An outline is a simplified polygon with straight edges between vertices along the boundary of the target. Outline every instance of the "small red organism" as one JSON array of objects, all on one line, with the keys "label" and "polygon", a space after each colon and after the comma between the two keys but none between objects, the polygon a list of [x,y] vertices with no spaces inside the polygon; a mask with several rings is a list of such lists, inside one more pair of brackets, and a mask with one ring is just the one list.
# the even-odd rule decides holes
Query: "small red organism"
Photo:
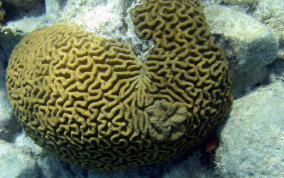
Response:
[{"label": "small red organism", "polygon": [[205,148],[205,152],[209,153],[216,149],[219,145],[220,140],[219,139],[215,137],[216,138],[212,138],[206,145]]}]

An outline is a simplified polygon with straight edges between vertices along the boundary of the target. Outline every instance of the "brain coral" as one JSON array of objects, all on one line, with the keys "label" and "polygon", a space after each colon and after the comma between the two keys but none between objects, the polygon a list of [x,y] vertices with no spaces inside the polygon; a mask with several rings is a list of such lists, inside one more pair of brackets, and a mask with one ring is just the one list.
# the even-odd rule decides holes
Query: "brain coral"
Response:
[{"label": "brain coral", "polygon": [[214,44],[201,7],[198,1],[180,0],[146,0],[131,12],[137,35],[144,39],[153,40],[155,45],[150,51],[146,59],[142,60],[136,57],[130,46],[97,36],[83,30],[80,26],[73,23],[59,24],[38,29],[24,37],[15,48],[11,56],[7,72],[7,93],[16,115],[20,121],[24,130],[35,142],[64,160],[82,167],[100,170],[113,170],[167,160],[182,152],[201,141],[219,121],[223,120],[230,110],[232,99],[230,93],[231,86],[228,75],[227,63],[220,48]]}]

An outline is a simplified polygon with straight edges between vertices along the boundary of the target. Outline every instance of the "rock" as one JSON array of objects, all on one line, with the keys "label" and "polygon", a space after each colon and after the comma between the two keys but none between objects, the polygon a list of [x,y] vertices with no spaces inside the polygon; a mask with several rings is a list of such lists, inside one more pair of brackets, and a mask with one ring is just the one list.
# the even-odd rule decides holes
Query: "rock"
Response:
[{"label": "rock", "polygon": [[279,39],[280,48],[277,55],[278,58],[284,59],[284,5],[284,1],[282,0],[202,0],[203,4],[207,6],[214,3],[220,3],[238,11],[241,11],[245,13],[249,14],[256,19],[259,20],[270,27],[276,34]]},{"label": "rock", "polygon": [[29,10],[41,5],[44,3],[44,0],[3,0],[4,2],[14,6],[15,7],[20,8],[25,10]]},{"label": "rock", "polygon": [[17,119],[13,117],[12,110],[8,102],[7,97],[5,92],[6,91],[1,89],[0,92],[0,132],[0,139],[7,141],[11,141],[15,135],[16,133],[20,128],[20,124],[17,120]]},{"label": "rock", "polygon": [[64,178],[73,177],[68,170],[65,170],[66,165],[68,165],[68,164],[54,157],[53,155],[49,154],[43,150],[40,146],[36,145],[30,137],[26,136],[24,132],[20,132],[15,138],[15,142],[14,144],[18,149],[22,150],[23,153],[29,155],[34,159],[39,170],[41,178],[42,177],[49,178],[60,177]]},{"label": "rock", "polygon": [[78,1],[72,0],[67,2],[61,14],[64,18],[69,19],[79,24],[84,26],[86,30],[94,33],[99,36],[104,36],[110,38],[119,39],[117,38],[123,37],[123,32],[127,30],[127,24],[125,24],[124,17],[126,16],[127,8],[131,5],[130,1],[120,0],[110,0],[90,1],[84,0]]},{"label": "rock", "polygon": [[62,1],[50,0],[46,0],[46,16],[51,17],[57,13],[60,18],[55,19],[57,22],[72,21],[77,23],[83,26],[86,30],[94,33],[95,35],[115,39],[118,41],[126,41],[131,44],[135,44],[133,46],[138,43],[141,44],[141,40],[136,36],[129,12],[135,5],[137,0],[133,1],[117,0],[99,0],[95,1],[81,0],[74,0],[66,1],[66,3],[59,3]]},{"label": "rock", "polygon": [[282,0],[258,0],[259,2],[254,12],[253,11],[253,16],[255,17],[266,24],[274,30],[277,35],[279,39],[280,49],[278,53],[278,57],[284,59],[284,1]]},{"label": "rock", "polygon": [[282,59],[276,59],[273,63],[268,66],[269,72],[269,82],[272,82],[278,79],[282,80],[283,82],[284,80],[284,60]]},{"label": "rock", "polygon": [[12,110],[12,109],[9,103],[6,95],[5,84],[5,69],[3,64],[1,60],[0,63],[0,139],[7,141],[8,141],[12,140],[17,131],[20,129],[20,124],[17,120],[17,119],[13,117]]},{"label": "rock", "polygon": [[44,12],[44,0],[3,0],[3,3],[6,11],[7,19],[11,20],[23,17],[24,16],[33,16],[41,14],[45,13]]},{"label": "rock", "polygon": [[284,10],[284,1],[282,0],[258,0],[258,4],[254,12],[253,11],[253,16],[257,17],[259,20],[263,21],[267,20],[271,18],[283,16]]},{"label": "rock", "polygon": [[30,137],[26,136],[24,132],[21,130],[22,131],[18,132],[14,139],[13,143],[15,146],[16,147],[20,149],[25,153],[30,154],[33,158],[39,157],[43,155],[45,155],[44,151],[40,146],[36,145]]},{"label": "rock", "polygon": [[29,156],[25,154],[20,150],[16,148],[11,144],[2,140],[0,140],[0,177],[6,178],[10,177],[27,178],[31,177],[35,178],[39,177],[39,173],[37,169],[35,161]]},{"label": "rock", "polygon": [[45,0],[45,14],[49,16],[58,16],[61,10],[65,3],[62,3],[65,1],[53,0]]},{"label": "rock", "polygon": [[85,170],[81,168],[78,168],[79,171],[77,172],[72,172],[70,169],[71,165],[67,163],[63,162],[52,155],[50,154],[45,153],[38,157],[36,157],[36,161],[38,166],[41,171],[41,173],[42,177],[47,178],[56,178],[54,177],[67,178],[74,177],[76,178],[82,176],[80,175],[84,175],[83,171]]},{"label": "rock", "polygon": [[[102,35],[109,32],[113,32],[118,30],[122,24],[122,20],[121,19],[125,4],[123,0],[112,0],[107,2],[103,0],[94,1],[80,0],[60,1],[62,0],[45,0],[45,14],[40,16],[34,17],[28,17],[14,21],[8,23],[8,27],[15,27],[19,28],[25,32],[29,32],[34,30],[36,28],[47,25],[68,21],[72,21],[84,26],[90,31],[94,32],[98,35]],[[22,21],[30,23],[28,24],[22,23]],[[32,24],[36,25],[28,26]]]},{"label": "rock", "polygon": [[134,29],[129,12],[135,5],[139,0],[132,1],[118,0],[107,0],[109,1],[101,0],[96,1],[80,0],[72,0],[68,1],[54,0],[46,0],[45,3],[46,8],[45,11],[45,15],[35,17],[33,16],[21,18],[15,21],[11,21],[7,23],[7,27],[12,28],[16,28],[21,30],[25,33],[31,32],[37,28],[58,23],[69,21],[75,22],[83,26],[85,30],[93,32],[96,35],[114,39],[120,42],[126,42],[134,47],[135,50],[141,48],[138,52],[146,53],[145,51],[150,48],[152,44],[151,42],[139,39],[134,32]]},{"label": "rock", "polygon": [[205,9],[205,13],[210,26],[212,27],[212,33],[216,36],[225,50],[225,54],[229,61],[229,65],[233,86],[233,94],[235,97],[239,97],[245,92],[249,90],[254,86],[264,81],[267,75],[267,70],[266,65],[269,64],[275,60],[278,49],[278,41],[272,30],[260,22],[247,15],[244,14],[220,5],[210,5]]},{"label": "rock", "polygon": [[220,173],[212,168],[209,168],[208,165],[204,164],[205,163],[200,160],[204,159],[204,155],[200,152],[194,152],[192,156],[189,157],[185,160],[179,163],[178,163],[166,171],[164,178],[183,178],[190,177],[195,178],[220,177]]},{"label": "rock", "polygon": [[4,72],[3,67],[5,68],[7,64],[11,53],[15,46],[20,40],[23,36],[23,33],[20,31],[16,29],[12,29],[5,27],[0,27],[0,64],[1,62],[0,67],[1,74],[2,76]]},{"label": "rock", "polygon": [[40,27],[47,26],[51,25],[55,23],[60,23],[59,18],[55,19],[55,18],[51,16],[46,16],[44,15],[35,17],[34,16],[30,17],[24,17],[19,20],[11,21],[7,22],[6,26],[4,27],[14,29],[18,29],[25,34],[26,34]]},{"label": "rock", "polygon": [[12,108],[11,108],[6,95],[5,84],[5,70],[11,52],[16,44],[17,44],[21,37],[20,33],[15,31],[15,32],[9,29],[0,27],[0,81],[0,139],[7,141],[11,141],[16,133],[20,128],[20,125],[16,118],[14,118],[12,112]]},{"label": "rock", "polygon": [[276,81],[270,85],[259,89],[248,95],[235,101],[230,116],[221,132],[221,144],[217,150],[215,159],[217,166],[223,173],[225,177],[282,177],[284,164],[283,160],[284,150],[284,87],[284,83],[280,81]]},{"label": "rock", "polygon": [[252,4],[258,1],[259,0],[216,0],[218,3],[229,4],[233,5],[238,4]]},{"label": "rock", "polygon": [[228,6],[233,9],[238,10],[236,11],[247,12],[253,11],[253,10],[258,3],[259,0],[201,0],[205,6],[206,6],[210,4],[220,4]]}]

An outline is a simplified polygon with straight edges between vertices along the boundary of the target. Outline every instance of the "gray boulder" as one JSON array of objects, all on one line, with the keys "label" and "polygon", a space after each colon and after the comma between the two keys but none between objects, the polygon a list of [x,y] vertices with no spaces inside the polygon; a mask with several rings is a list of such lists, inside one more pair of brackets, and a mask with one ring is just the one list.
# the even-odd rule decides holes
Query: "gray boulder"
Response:
[{"label": "gray boulder", "polygon": [[0,131],[0,139],[7,141],[11,141],[15,135],[16,133],[20,128],[20,124],[17,120],[17,119],[13,117],[12,110],[8,102],[7,98],[5,94],[5,91],[1,90],[0,91]]},{"label": "gray boulder", "polygon": [[3,70],[6,66],[11,53],[15,46],[20,40],[23,36],[23,35],[24,34],[17,30],[16,29],[12,30],[8,28],[4,28],[0,26],[0,64],[0,75],[3,76],[4,76],[5,70]]},{"label": "gray boulder", "polygon": [[4,65],[1,60],[0,63],[0,139],[7,141],[8,141],[12,140],[17,131],[20,129],[20,124],[17,120],[17,119],[13,117],[12,110],[12,109],[9,103],[6,95],[5,84],[5,70]]},{"label": "gray boulder", "polygon": [[0,140],[0,177],[5,178],[31,178],[35,178],[39,177],[39,173],[38,173],[35,161],[28,155],[23,153],[23,152],[15,147],[11,144],[2,140]]},{"label": "gray boulder", "polygon": [[44,11],[44,0],[2,0],[3,2],[3,6],[5,7],[6,13],[6,17],[9,19],[13,19],[18,18],[22,16],[31,15],[38,15],[43,13]]},{"label": "gray boulder", "polygon": [[274,30],[279,39],[280,49],[278,53],[278,58],[280,58],[284,59],[284,1],[282,0],[257,0],[259,1],[257,6],[254,12],[253,11],[253,16],[261,21],[266,24]]},{"label": "gray boulder", "polygon": [[206,6],[212,4],[222,4],[228,6],[233,9],[238,10],[236,11],[247,12],[245,13],[250,12],[254,10],[260,0],[201,0],[202,3]]},{"label": "gray boulder", "polygon": [[267,75],[267,65],[273,62],[276,57],[278,49],[278,41],[272,30],[260,22],[245,14],[220,5],[213,4],[205,8],[205,13],[209,23],[212,28],[212,32],[217,38],[224,49],[226,56],[229,61],[229,67],[231,72],[231,76],[233,84],[233,96],[238,97],[249,90],[254,86],[263,82]]},{"label": "gray boulder", "polygon": [[221,132],[221,143],[217,151],[215,160],[217,167],[221,170],[225,177],[283,177],[284,175],[283,169],[284,165],[283,157],[284,153],[284,82],[278,81],[268,86],[258,89],[252,93],[242,98],[238,99],[234,102],[233,109],[230,116]]},{"label": "gray boulder", "polygon": [[[35,165],[36,163],[39,173],[39,177],[52,178],[57,177],[64,178],[68,178],[73,177],[72,172],[65,168],[68,167],[68,163],[66,163],[62,161],[50,154],[49,154],[36,144],[34,142],[30,137],[26,136],[24,132],[19,132],[15,138],[14,143],[15,147],[21,150],[24,154],[29,155],[35,160]],[[34,177],[32,178],[36,178],[38,177]]]}]

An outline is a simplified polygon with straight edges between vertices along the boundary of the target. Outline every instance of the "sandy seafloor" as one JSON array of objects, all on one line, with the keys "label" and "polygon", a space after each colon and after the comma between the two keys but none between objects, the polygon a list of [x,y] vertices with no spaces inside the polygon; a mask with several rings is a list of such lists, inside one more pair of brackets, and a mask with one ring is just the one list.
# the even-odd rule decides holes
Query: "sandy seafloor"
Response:
[{"label": "sandy seafloor", "polygon": [[[44,0],[3,0],[0,7],[1,32],[0,37],[0,178],[34,178],[45,177],[49,178],[68,177],[82,178],[121,177],[154,177],[181,178],[185,177],[200,178],[247,177],[266,178],[279,178],[284,177],[284,0],[202,0],[205,10],[206,17],[217,42],[224,48],[225,54],[229,62],[229,67],[233,84],[234,103],[230,115],[211,135],[204,143],[180,156],[165,163],[160,163],[111,172],[102,172],[84,169],[64,162],[46,152],[25,135],[21,128],[19,123],[12,113],[12,109],[7,99],[5,85],[5,73],[9,57],[13,48],[24,35],[40,27],[62,22],[75,22],[83,26],[86,30],[99,35],[125,42],[133,46],[141,46],[141,56],[150,48],[151,42],[139,40],[135,34],[129,13],[130,9],[140,2],[139,0]],[[206,144],[214,137],[220,138],[220,145],[213,151],[207,154],[204,150]]]}]

